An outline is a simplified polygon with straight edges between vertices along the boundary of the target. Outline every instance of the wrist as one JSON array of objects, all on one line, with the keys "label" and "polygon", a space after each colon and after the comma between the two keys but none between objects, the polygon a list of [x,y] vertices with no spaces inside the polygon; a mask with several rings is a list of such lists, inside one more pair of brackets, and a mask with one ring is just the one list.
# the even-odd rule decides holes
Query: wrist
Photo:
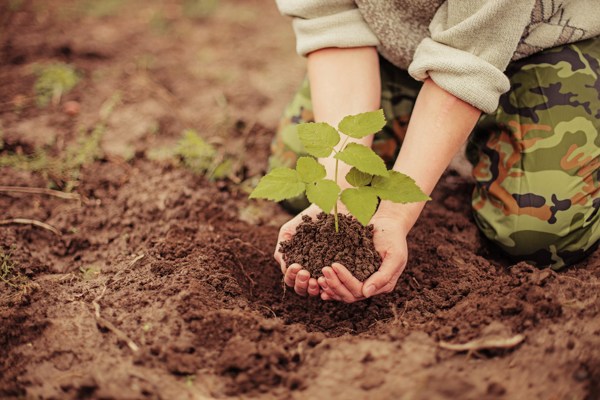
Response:
[{"label": "wrist", "polygon": [[416,222],[425,204],[425,202],[402,204],[384,200],[380,204],[376,214],[392,219],[398,223],[404,231],[408,233],[412,228]]}]

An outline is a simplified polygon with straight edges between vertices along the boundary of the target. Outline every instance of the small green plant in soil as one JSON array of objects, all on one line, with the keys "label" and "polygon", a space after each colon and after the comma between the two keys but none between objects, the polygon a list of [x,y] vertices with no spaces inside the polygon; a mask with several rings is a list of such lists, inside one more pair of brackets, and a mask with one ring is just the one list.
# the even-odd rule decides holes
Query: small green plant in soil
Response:
[{"label": "small green plant in soil", "polygon": [[[337,129],[325,123],[307,123],[298,125],[298,136],[308,156],[300,157],[295,168],[281,167],[275,168],[261,179],[251,194],[250,198],[262,198],[278,201],[297,197],[305,193],[309,201],[323,210],[314,220],[305,214],[291,239],[280,243],[280,250],[287,265],[297,263],[310,272],[311,276],[318,277],[323,268],[337,262],[343,265],[362,282],[378,269],[382,260],[374,245],[374,228],[369,223],[381,200],[388,200],[397,203],[404,203],[425,201],[429,199],[410,177],[396,171],[388,170],[383,160],[369,147],[349,141],[351,137],[359,139],[375,133],[382,129],[386,123],[382,110],[345,117],[339,124]],[[318,157],[329,157],[334,152],[335,170],[333,179],[327,179],[326,168],[317,161]],[[340,160],[352,167],[344,178],[352,187],[342,190],[340,186],[339,165]],[[351,216],[338,213],[338,200],[346,206]],[[340,147],[341,136],[338,131],[346,135]]]},{"label": "small green plant in soil", "polygon": [[22,290],[26,290],[29,280],[19,272],[16,263],[12,259],[10,253],[5,253],[0,250],[0,281],[11,287],[15,289]]},{"label": "small green plant in soil", "polygon": [[[121,95],[117,92],[104,102],[99,112],[100,119],[97,123],[88,129],[80,128],[76,139],[56,155],[56,150],[49,147],[37,148],[28,154],[24,154],[18,148],[18,143],[0,143],[0,167],[9,167],[39,173],[47,180],[50,187],[69,192],[73,190],[78,184],[82,168],[103,157],[101,143],[107,128],[107,121],[116,106],[120,103]],[[9,147],[17,147],[17,151],[9,151]]]},{"label": "small green plant in soil", "polygon": [[186,168],[197,174],[206,176],[210,180],[224,179],[232,174],[233,166],[233,161],[222,154],[212,145],[206,141],[193,129],[188,129],[183,132],[181,137],[175,146],[153,149],[146,154],[150,160],[171,160],[182,164]]},{"label": "small green plant in soil", "polygon": [[183,0],[182,7],[182,13],[186,18],[195,19],[200,19],[205,18],[209,16],[215,11],[219,4],[219,0]]},{"label": "small green plant in soil", "polygon": [[56,106],[59,103],[62,96],[70,91],[76,86],[80,79],[80,77],[74,68],[70,65],[62,63],[56,63],[41,67],[36,68],[37,79],[34,85],[34,89],[36,94],[36,101],[39,107],[45,107],[51,103]]},{"label": "small green plant in soil", "polygon": [[50,187],[66,191],[71,191],[77,186],[82,167],[89,164],[98,159],[102,158],[102,151],[99,145],[105,131],[105,125],[98,124],[90,131],[83,129],[79,132],[77,139],[66,147],[64,151],[55,156],[49,148],[36,148],[32,154],[23,154],[18,152],[4,151],[0,148],[0,167],[9,167],[39,173],[47,180]]},{"label": "small green plant in soil", "polygon": [[[251,194],[249,198],[261,198],[277,201],[294,198],[305,193],[310,202],[317,205],[327,214],[334,210],[335,231],[339,233],[338,199],[344,204],[350,213],[363,225],[367,225],[376,210],[380,200],[387,200],[397,203],[406,203],[430,200],[409,176],[386,168],[384,161],[370,147],[347,141],[351,138],[359,139],[380,131],[385,126],[386,121],[382,110],[344,117],[337,129],[326,123],[306,123],[298,125],[298,135],[305,151],[311,156],[303,156],[298,159],[295,169],[284,167],[275,168],[262,178]],[[315,158],[331,156],[335,152],[335,174],[333,180],[326,178],[326,169]],[[338,167],[341,160],[352,167],[344,178],[353,187],[342,190],[339,184]],[[341,140],[339,131],[346,135],[341,146],[335,149]]]},{"label": "small green plant in soil", "polygon": [[101,268],[96,266],[90,266],[88,267],[80,267],[79,270],[81,274],[81,276],[84,281],[88,281],[96,279],[101,273]]}]

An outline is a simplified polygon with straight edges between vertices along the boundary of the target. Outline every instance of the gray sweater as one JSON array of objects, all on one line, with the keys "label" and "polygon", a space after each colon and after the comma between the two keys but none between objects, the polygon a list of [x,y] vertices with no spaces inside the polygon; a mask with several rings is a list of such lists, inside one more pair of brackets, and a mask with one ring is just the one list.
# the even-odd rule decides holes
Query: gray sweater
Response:
[{"label": "gray sweater", "polygon": [[414,79],[421,80],[430,78],[447,91],[485,112],[492,112],[497,108],[499,96],[510,89],[509,81],[504,72],[510,62],[551,47],[569,43],[600,35],[600,0],[361,0],[276,0],[281,12],[292,17],[297,39],[297,51],[302,55],[327,47],[347,47],[376,46],[381,55],[398,67],[407,70]]}]

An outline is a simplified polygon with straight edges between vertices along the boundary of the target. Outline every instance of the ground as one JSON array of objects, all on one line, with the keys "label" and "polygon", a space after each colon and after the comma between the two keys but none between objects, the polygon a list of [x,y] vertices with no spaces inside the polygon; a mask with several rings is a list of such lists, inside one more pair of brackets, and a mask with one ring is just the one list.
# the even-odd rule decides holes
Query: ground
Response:
[{"label": "ground", "polygon": [[[586,261],[558,273],[504,260],[477,232],[469,212],[470,181],[448,170],[409,238],[410,260],[395,292],[351,305],[301,298],[283,287],[281,274],[272,254],[279,226],[290,216],[275,204],[247,200],[248,189],[265,170],[269,144],[282,108],[304,75],[304,62],[294,54],[294,40],[289,21],[279,16],[273,2],[261,0],[68,1],[10,0],[0,5],[1,42],[0,87],[0,398],[144,398],[189,399],[233,398],[482,399],[599,399],[600,391],[600,252]],[[76,84],[72,90],[51,88],[48,105],[34,89],[49,64],[73,66]],[[177,149],[185,129],[213,151],[206,169]],[[56,189],[73,194],[57,198],[54,193],[18,193],[12,186]],[[229,160],[222,179],[216,179],[216,167]]]}]

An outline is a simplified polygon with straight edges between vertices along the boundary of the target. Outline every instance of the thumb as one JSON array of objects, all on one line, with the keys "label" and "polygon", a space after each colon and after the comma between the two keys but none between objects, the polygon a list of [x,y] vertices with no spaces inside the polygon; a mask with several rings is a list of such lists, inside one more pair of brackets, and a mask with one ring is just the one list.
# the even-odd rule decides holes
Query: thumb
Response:
[{"label": "thumb", "polygon": [[391,291],[395,285],[404,268],[405,263],[403,262],[403,258],[401,254],[396,254],[389,252],[384,257],[381,267],[365,281],[362,291],[364,296],[368,298],[374,295]]}]

